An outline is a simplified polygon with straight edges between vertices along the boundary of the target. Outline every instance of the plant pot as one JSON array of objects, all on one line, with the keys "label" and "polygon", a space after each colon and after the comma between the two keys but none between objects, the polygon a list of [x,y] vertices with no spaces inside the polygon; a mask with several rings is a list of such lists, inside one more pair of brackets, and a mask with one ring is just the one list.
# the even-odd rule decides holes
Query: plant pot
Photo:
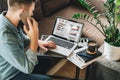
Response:
[{"label": "plant pot", "polygon": [[105,58],[109,60],[116,61],[120,59],[120,47],[118,47],[111,45],[108,43],[104,41],[104,55],[106,55]]}]

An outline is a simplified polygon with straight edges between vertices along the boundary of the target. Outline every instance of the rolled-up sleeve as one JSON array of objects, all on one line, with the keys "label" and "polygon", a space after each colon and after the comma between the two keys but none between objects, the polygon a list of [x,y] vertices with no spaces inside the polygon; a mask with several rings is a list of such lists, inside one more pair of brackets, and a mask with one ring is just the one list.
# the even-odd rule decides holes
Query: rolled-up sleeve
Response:
[{"label": "rolled-up sleeve", "polygon": [[35,54],[31,49],[29,49],[25,52],[23,48],[20,47],[22,47],[21,44],[23,42],[19,42],[16,36],[12,34],[4,34],[3,37],[4,41],[0,41],[0,46],[1,44],[0,49],[0,55],[10,64],[20,71],[24,72],[25,73],[29,73],[27,74],[31,73],[34,68],[34,66],[38,63],[37,58],[36,52]]},{"label": "rolled-up sleeve", "polygon": [[36,54],[38,53],[34,53],[31,49],[28,49],[26,53],[28,59],[35,65],[38,63],[37,60]]}]

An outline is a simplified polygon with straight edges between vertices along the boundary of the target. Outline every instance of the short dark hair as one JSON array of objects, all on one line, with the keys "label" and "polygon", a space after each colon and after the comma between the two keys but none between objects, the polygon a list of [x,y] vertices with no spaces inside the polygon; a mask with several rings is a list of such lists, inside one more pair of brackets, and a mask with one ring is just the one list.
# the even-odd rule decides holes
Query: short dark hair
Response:
[{"label": "short dark hair", "polygon": [[32,2],[36,2],[36,0],[8,0],[9,7],[10,6],[15,6],[16,2],[19,6],[19,4],[23,4],[28,5],[32,3]]}]

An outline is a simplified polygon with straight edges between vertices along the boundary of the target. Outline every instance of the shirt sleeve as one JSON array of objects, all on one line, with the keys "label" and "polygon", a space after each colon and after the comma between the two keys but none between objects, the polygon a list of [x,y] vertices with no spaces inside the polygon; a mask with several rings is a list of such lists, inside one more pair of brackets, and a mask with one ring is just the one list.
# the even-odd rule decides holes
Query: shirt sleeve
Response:
[{"label": "shirt sleeve", "polygon": [[12,34],[4,34],[3,39],[5,40],[1,41],[0,40],[0,45],[3,45],[1,46],[0,47],[0,55],[10,64],[20,71],[24,72],[25,73],[31,73],[33,71],[34,67],[38,62],[37,60],[37,56],[36,53],[35,53],[30,49],[29,49],[25,52],[23,48],[21,48],[21,44],[19,44],[23,42],[19,42],[16,36]]}]

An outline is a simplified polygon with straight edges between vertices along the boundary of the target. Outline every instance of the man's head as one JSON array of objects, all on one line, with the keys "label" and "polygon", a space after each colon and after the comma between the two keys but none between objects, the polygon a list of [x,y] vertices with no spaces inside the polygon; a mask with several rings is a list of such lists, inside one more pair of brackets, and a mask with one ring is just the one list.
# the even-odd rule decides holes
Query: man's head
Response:
[{"label": "man's head", "polygon": [[25,10],[25,11],[29,11],[27,12],[32,16],[33,15],[33,11],[35,6],[35,1],[37,0],[7,0],[8,4],[8,10],[10,10],[14,12],[20,11],[18,12],[22,11],[21,12]]}]

